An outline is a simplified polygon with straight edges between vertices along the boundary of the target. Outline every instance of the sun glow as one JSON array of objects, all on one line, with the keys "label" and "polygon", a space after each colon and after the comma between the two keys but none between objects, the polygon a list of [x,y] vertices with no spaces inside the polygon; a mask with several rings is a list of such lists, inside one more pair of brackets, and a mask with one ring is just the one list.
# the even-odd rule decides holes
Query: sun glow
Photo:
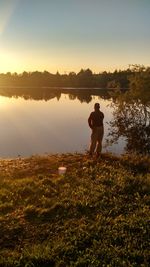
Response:
[{"label": "sun glow", "polygon": [[2,96],[0,96],[0,109],[6,106],[7,102],[6,97]]},{"label": "sun glow", "polygon": [[[0,8],[0,38],[4,33],[9,23],[13,13],[14,12],[16,7],[19,2],[19,0],[8,0],[6,1],[2,1]],[[17,57],[9,51],[9,52],[4,48],[2,44],[0,46],[0,63],[1,61],[0,68],[0,72],[7,72],[11,69],[15,69],[14,66],[19,64],[19,58]]]},{"label": "sun glow", "polygon": [[15,56],[9,52],[5,52],[7,51],[1,49],[0,52],[0,60],[1,64],[0,68],[0,72],[8,72],[9,70],[13,70],[15,65],[18,65],[18,61],[16,57],[17,56]]}]

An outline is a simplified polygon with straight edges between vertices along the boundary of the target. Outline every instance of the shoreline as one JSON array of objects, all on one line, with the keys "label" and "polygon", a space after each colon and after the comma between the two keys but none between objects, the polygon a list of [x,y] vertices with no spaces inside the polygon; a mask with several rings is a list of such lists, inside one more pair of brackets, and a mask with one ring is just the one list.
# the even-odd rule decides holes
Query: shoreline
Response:
[{"label": "shoreline", "polygon": [[131,168],[136,169],[136,173],[138,173],[138,169],[141,170],[141,169],[145,170],[144,173],[147,172],[145,171],[150,172],[150,156],[148,155],[126,154],[121,155],[117,155],[110,153],[102,153],[100,157],[96,159],[96,156],[91,157],[86,153],[53,153],[51,154],[37,154],[29,156],[22,157],[20,156],[16,157],[4,158],[0,158],[0,167],[4,165],[5,166],[10,163],[11,166],[11,163],[15,166],[21,167],[22,163],[27,163],[25,162],[31,163],[31,167],[33,162],[36,164],[39,164],[39,166],[42,166],[43,162],[47,162],[46,166],[45,164],[46,169],[51,167],[47,165],[52,163],[56,167],[52,170],[56,173],[57,172],[59,167],[63,166],[67,168],[69,165],[69,169],[72,163],[74,165],[80,161],[81,166],[84,162],[88,162],[92,164],[93,166],[105,162],[108,164],[112,164],[115,163],[123,165],[121,166],[128,165],[126,166],[131,166]]}]

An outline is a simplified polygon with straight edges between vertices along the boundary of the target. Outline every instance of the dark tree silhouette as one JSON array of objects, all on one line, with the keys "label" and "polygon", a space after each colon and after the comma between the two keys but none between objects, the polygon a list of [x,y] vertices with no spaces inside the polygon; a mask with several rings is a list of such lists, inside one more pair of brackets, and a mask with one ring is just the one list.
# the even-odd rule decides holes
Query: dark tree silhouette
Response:
[{"label": "dark tree silhouette", "polygon": [[60,74],[58,71],[56,74],[52,74],[47,71],[42,72],[36,71],[32,72],[28,72],[24,71],[22,74],[12,73],[12,74],[9,72],[5,74],[1,73],[0,76],[0,86],[12,86],[41,87],[65,87],[86,88],[107,88],[111,87],[116,88],[116,85],[119,85],[121,89],[122,88],[127,88],[129,84],[129,81],[128,76],[131,76],[132,72],[132,71],[128,69],[125,71],[114,71],[113,73],[107,72],[106,71],[98,74],[93,74],[91,70],[90,69],[86,69],[86,70],[81,69],[80,73],[71,72],[68,74]]}]

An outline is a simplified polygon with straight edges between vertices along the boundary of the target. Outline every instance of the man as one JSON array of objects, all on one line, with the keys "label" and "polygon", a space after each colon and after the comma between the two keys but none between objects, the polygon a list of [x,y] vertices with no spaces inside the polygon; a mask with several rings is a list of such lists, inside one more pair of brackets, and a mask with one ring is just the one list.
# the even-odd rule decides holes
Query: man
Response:
[{"label": "man", "polygon": [[103,123],[104,115],[100,110],[100,105],[99,103],[95,103],[94,107],[94,111],[92,112],[91,113],[88,119],[88,122],[89,126],[92,130],[91,138],[91,142],[89,151],[90,155],[94,155],[93,154],[96,148],[96,155],[99,156],[101,152],[102,148],[102,141],[104,133],[104,128]]}]

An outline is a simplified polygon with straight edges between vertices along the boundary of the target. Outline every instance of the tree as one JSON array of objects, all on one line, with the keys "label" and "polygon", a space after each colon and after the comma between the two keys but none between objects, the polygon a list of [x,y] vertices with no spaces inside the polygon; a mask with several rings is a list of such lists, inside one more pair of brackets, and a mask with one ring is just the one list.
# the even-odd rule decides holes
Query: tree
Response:
[{"label": "tree", "polygon": [[146,68],[142,66],[142,67],[139,66],[138,68],[137,65],[135,69],[134,67],[134,72],[129,78],[129,83],[130,81],[129,88],[130,90],[128,94],[129,94],[129,96],[135,99],[141,99],[143,103],[147,103],[147,101],[150,101],[150,67]]},{"label": "tree", "polygon": [[124,94],[118,94],[114,102],[115,103],[114,108],[114,120],[110,122],[110,127],[111,125],[109,136],[112,143],[118,140],[122,135],[126,140],[126,151],[130,152],[131,151],[139,153],[146,153],[150,154],[150,68],[137,68],[134,73],[129,79],[130,83],[129,90]]},{"label": "tree", "polygon": [[77,75],[78,82],[78,86],[90,88],[91,87],[93,87],[93,74],[91,70],[90,69],[86,69],[86,70],[81,69],[81,70]]}]

